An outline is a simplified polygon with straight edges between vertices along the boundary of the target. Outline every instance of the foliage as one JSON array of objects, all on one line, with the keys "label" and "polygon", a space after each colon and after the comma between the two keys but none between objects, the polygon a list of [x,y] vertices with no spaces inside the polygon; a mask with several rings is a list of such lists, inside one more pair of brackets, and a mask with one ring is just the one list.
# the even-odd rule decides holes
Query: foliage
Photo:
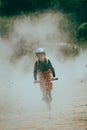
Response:
[{"label": "foliage", "polygon": [[61,53],[65,56],[64,57],[68,58],[71,57],[69,58],[77,56],[79,54],[80,50],[80,49],[77,45],[73,44],[69,44],[65,45],[61,47],[60,52],[63,52]]},{"label": "foliage", "polygon": [[87,39],[87,23],[84,23],[80,25],[78,29],[78,33],[77,31],[78,35],[78,39],[81,41],[86,41]]},{"label": "foliage", "polygon": [[50,9],[59,10],[64,12],[73,14],[77,16],[77,19],[79,23],[86,21],[87,21],[87,14],[86,16],[87,8],[87,0],[0,0],[0,11],[1,15],[13,15],[23,13],[21,12],[25,13],[39,10],[40,11],[46,9]]},{"label": "foliage", "polygon": [[[87,22],[87,14],[86,16],[87,8],[87,0],[0,0],[0,14],[1,16],[5,15],[6,16],[11,15],[11,16],[20,14],[25,13],[34,12],[41,11],[49,9],[53,10],[60,11],[67,14],[68,19],[71,21],[75,21],[75,30],[76,28],[76,31],[80,24],[81,24],[85,22]],[[77,26],[76,24],[77,22]]]},{"label": "foliage", "polygon": [[2,5],[1,9],[1,13],[4,14],[9,15],[20,14],[22,12],[26,13],[29,12],[39,10],[45,9],[49,7],[50,0],[1,0]]},{"label": "foliage", "polygon": [[2,37],[7,38],[10,34],[10,33],[13,29],[11,25],[13,24],[13,22],[9,17],[8,20],[5,16],[4,18],[0,17],[0,37]]}]

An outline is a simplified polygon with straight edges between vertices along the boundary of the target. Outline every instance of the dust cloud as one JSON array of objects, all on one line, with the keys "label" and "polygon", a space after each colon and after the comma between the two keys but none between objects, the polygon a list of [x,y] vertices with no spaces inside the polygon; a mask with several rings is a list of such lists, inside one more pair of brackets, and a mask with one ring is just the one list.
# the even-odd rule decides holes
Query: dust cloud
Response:
[{"label": "dust cloud", "polygon": [[[65,21],[64,20],[63,14],[49,11],[50,12],[45,12],[38,14],[23,15],[21,16],[12,18],[13,24],[11,25],[13,29],[8,38],[0,38],[0,79],[1,77],[0,84],[0,112],[20,112],[31,111],[39,109],[45,109],[45,104],[41,101],[42,97],[40,90],[39,85],[34,85],[33,82],[33,68],[36,57],[35,56],[35,52],[36,48],[41,47],[45,48],[46,50],[47,55],[51,60],[55,69],[56,73],[56,76],[59,77],[59,81],[55,81],[54,83],[53,98],[53,107],[65,110],[74,103],[75,103],[73,96],[76,94],[75,91],[80,85],[81,87],[80,80],[86,77],[87,75],[87,71],[85,67],[87,54],[86,52],[82,52],[82,50],[76,46],[75,49],[77,50],[78,48],[78,53],[76,53],[73,57],[72,45],[71,45],[66,42],[67,36],[63,36],[59,28],[61,21]],[[69,53],[64,53],[60,50],[65,46],[70,46],[69,49]],[[70,52],[70,48],[71,46],[71,50]],[[66,107],[67,105],[68,103],[68,107]],[[66,48],[65,51],[67,52]],[[63,23],[66,24],[68,23]]]}]

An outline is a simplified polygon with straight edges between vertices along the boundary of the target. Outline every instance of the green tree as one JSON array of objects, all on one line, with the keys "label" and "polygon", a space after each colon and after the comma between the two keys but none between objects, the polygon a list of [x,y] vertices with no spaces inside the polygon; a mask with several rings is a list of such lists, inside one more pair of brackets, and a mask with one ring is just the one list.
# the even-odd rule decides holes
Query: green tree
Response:
[{"label": "green tree", "polygon": [[50,7],[50,1],[52,0],[2,0],[2,6],[3,4],[2,9],[2,14],[18,14],[22,12],[26,12],[25,13],[27,12],[39,10],[46,9]]},{"label": "green tree", "polygon": [[87,39],[87,23],[84,23],[80,25],[78,29],[77,36],[78,34],[78,39],[81,41],[86,41]]},{"label": "green tree", "polygon": [[73,12],[75,16],[76,15],[79,23],[79,19],[82,23],[82,21],[86,21],[87,19],[87,14],[86,16],[87,8],[87,0],[54,0],[59,3],[55,5],[58,5],[58,8],[57,6],[55,7],[63,11],[64,12],[73,14]]}]

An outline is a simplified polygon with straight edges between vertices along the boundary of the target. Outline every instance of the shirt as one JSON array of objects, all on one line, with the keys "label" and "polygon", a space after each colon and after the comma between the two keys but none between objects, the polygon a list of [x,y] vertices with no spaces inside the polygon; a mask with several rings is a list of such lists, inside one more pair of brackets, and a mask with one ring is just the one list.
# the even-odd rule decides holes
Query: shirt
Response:
[{"label": "shirt", "polygon": [[37,80],[37,72],[39,71],[44,72],[49,70],[49,68],[52,72],[53,77],[55,77],[55,71],[53,66],[52,65],[51,61],[50,60],[45,58],[44,62],[42,62],[38,60],[35,62],[34,67],[34,79]]}]

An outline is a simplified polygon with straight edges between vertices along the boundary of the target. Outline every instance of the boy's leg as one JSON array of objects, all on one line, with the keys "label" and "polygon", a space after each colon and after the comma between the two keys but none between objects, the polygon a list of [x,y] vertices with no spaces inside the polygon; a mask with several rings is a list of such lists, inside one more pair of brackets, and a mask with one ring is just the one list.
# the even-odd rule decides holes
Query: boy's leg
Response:
[{"label": "boy's leg", "polygon": [[51,101],[52,101],[52,97],[51,94],[53,87],[52,77],[52,73],[49,69],[48,71],[45,75],[46,81],[47,81],[48,91],[49,96]]},{"label": "boy's leg", "polygon": [[51,73],[50,69],[46,75],[46,79],[48,83],[48,90],[51,94],[51,92],[53,88],[52,75],[52,71]]},{"label": "boy's leg", "polygon": [[45,101],[46,99],[46,83],[44,82],[46,82],[45,78],[43,74],[41,74],[40,79],[40,88],[43,94],[42,100]]},{"label": "boy's leg", "polygon": [[44,73],[39,73],[40,84],[40,88],[43,94],[43,100],[45,100],[46,90],[46,88],[45,88],[47,84],[48,88],[48,93],[51,100],[52,100],[51,92],[53,88],[52,75],[51,71],[49,70],[48,72]]},{"label": "boy's leg", "polygon": [[40,84],[40,88],[43,93],[45,90],[45,79],[43,73],[40,72],[39,74]]}]

